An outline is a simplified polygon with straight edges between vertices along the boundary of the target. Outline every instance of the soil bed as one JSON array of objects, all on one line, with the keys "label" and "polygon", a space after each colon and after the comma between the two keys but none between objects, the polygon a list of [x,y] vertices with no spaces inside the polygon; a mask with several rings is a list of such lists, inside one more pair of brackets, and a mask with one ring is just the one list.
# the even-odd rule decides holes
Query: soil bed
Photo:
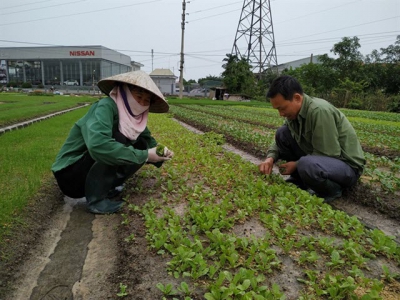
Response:
[{"label": "soil bed", "polygon": [[[126,283],[126,299],[162,299],[163,293],[156,287],[157,283],[180,285],[184,278],[176,279],[167,272],[167,263],[170,259],[169,254],[161,255],[149,247],[146,238],[146,229],[143,218],[125,206],[119,215],[107,216],[95,216],[83,213],[83,206],[74,205],[69,212],[63,211],[64,203],[63,198],[56,185],[54,180],[50,179],[42,188],[24,214],[23,218],[24,222],[0,244],[0,253],[2,257],[0,264],[0,300],[14,300],[12,290],[16,291],[27,283],[22,272],[38,266],[25,263],[38,253],[38,242],[43,243],[46,238],[43,234],[53,225],[54,218],[64,214],[78,213],[81,219],[87,218],[85,226],[91,226],[93,235],[89,244],[80,247],[76,244],[64,249],[70,256],[79,251],[88,251],[85,260],[77,271],[79,276],[68,283],[68,290],[64,299],[121,299],[117,294],[123,291],[121,284]],[[382,193],[362,183],[345,192],[342,198],[334,202],[335,207],[357,216],[373,227],[381,229],[386,226],[387,231],[398,237],[400,233],[397,228],[400,220],[398,198]],[[146,187],[152,193],[137,193],[133,191],[137,182],[137,176],[128,181],[124,194],[130,204],[141,206],[151,198],[157,199],[163,193],[155,178],[145,181]],[[295,299],[301,287],[296,279],[300,275],[291,261],[284,261],[285,268],[290,271],[273,279],[284,288],[287,299]],[[258,164],[262,157],[253,151],[252,145],[238,143],[228,136],[226,141],[245,152],[226,145],[227,151],[233,151],[254,164]],[[252,220],[235,227],[235,233],[242,236],[262,234],[263,227]],[[56,299],[49,293],[47,298],[34,290],[27,291],[27,295],[32,295],[32,300],[41,299]],[[191,292],[191,299],[203,299],[204,291],[199,288]],[[79,239],[82,233],[79,228],[71,229],[71,237]],[[395,293],[400,294],[399,284],[396,282],[389,286]],[[50,288],[60,288],[62,284],[52,282]],[[53,267],[53,270],[63,269],[63,265]],[[361,211],[367,211],[368,215],[360,216]],[[56,274],[62,279],[62,271]],[[67,221],[74,220],[69,215]],[[377,216],[371,222],[371,216]],[[371,266],[371,272],[377,267]],[[382,201],[375,201],[378,196]],[[395,299],[389,296],[385,299]],[[63,264],[69,263],[68,259]],[[47,286],[45,281],[42,285]],[[389,222],[384,224],[383,220]]]},{"label": "soil bed", "polygon": [[[374,189],[362,181],[351,189],[345,191],[341,201],[356,203],[363,206],[369,207],[373,211],[377,211],[392,218],[400,222],[400,195],[387,193],[381,190]],[[235,147],[260,159],[266,159],[257,149],[253,144],[239,141],[228,135],[224,135],[227,142]],[[384,150],[375,148],[365,148],[364,151],[377,155],[383,156],[387,156],[388,158],[399,157],[399,153],[395,151]],[[176,117],[179,121],[180,120],[202,132],[207,132],[210,130],[204,125],[198,124]]]}]

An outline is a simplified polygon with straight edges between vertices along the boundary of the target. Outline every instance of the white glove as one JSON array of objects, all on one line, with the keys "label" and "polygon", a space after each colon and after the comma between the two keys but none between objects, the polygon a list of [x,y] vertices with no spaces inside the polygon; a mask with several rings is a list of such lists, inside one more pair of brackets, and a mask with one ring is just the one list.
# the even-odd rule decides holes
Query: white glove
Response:
[{"label": "white glove", "polygon": [[158,156],[156,153],[156,147],[155,147],[148,150],[148,157],[147,162],[152,163],[154,163],[166,161],[171,159],[170,157]]},{"label": "white glove", "polygon": [[174,156],[174,152],[173,152],[166,147],[164,147],[164,152],[163,156],[168,158],[172,158]]}]

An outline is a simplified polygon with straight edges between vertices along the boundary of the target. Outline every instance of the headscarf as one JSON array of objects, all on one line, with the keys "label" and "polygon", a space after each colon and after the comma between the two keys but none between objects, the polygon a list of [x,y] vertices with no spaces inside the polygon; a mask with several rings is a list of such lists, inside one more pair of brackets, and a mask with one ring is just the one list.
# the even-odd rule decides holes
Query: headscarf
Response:
[{"label": "headscarf", "polygon": [[146,127],[148,118],[149,106],[143,106],[138,103],[134,98],[127,84],[115,86],[111,91],[109,95],[115,102],[117,104],[119,117],[119,130],[124,136],[130,140],[136,140],[139,135],[143,132]]}]

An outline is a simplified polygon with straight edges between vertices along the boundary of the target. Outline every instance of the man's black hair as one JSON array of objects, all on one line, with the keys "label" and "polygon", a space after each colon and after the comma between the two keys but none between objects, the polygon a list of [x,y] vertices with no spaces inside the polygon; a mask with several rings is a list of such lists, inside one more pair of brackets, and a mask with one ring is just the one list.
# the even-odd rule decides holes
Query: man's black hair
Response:
[{"label": "man's black hair", "polygon": [[281,94],[283,96],[285,100],[292,100],[294,94],[297,93],[303,95],[303,90],[299,82],[293,77],[286,75],[282,75],[274,80],[271,85],[267,93],[267,98],[272,98],[276,96],[277,94]]}]

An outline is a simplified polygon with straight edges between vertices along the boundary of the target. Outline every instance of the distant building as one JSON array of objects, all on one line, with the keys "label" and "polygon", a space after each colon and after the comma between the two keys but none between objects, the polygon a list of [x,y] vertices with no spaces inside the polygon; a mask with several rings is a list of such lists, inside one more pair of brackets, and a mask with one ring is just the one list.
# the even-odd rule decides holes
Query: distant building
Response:
[{"label": "distant building", "polygon": [[176,82],[177,76],[175,76],[171,70],[167,69],[154,69],[149,75],[163,94],[169,95],[176,94]]},{"label": "distant building", "polygon": [[13,81],[18,83],[25,82],[29,82],[33,84],[56,85],[66,85],[91,86],[101,79],[114,75],[130,71],[139,70],[144,65],[130,60],[130,56],[121,53],[103,46],[97,45],[90,46],[66,46],[32,47],[0,47],[1,69],[0,67],[1,80],[3,84]]},{"label": "distant building", "polygon": [[321,55],[316,55],[310,57],[296,60],[289,62],[288,62],[281,64],[278,65],[278,72],[279,74],[283,72],[282,71],[286,69],[290,70],[290,68],[295,69],[301,66],[302,65],[307,64],[311,62],[316,64],[320,64],[321,63],[320,59]]}]

